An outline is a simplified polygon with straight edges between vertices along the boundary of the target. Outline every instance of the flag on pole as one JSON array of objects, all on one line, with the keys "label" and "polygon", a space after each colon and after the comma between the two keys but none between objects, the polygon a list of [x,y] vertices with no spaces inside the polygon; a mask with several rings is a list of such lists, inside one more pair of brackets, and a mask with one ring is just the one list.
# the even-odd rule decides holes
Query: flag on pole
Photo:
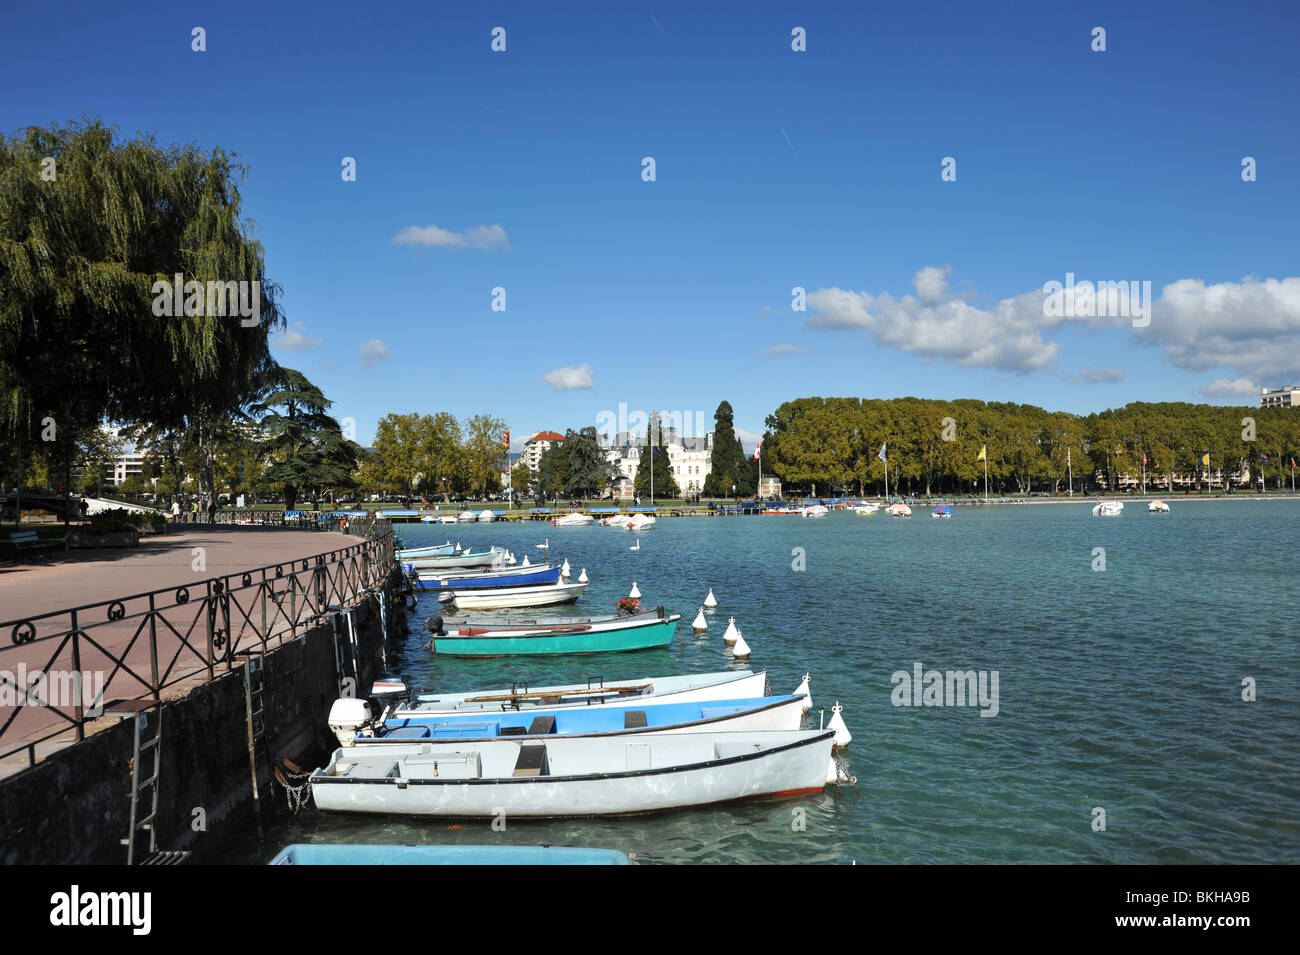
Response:
[{"label": "flag on pole", "polygon": [[1268,455],[1265,453],[1261,455],[1261,462],[1266,464],[1269,460]]},{"label": "flag on pole", "polygon": [[510,439],[510,433],[509,429],[505,429],[503,436],[503,444],[507,450],[509,449]]},{"label": "flag on pole", "polygon": [[1297,468],[1296,462],[1294,457],[1292,457],[1291,462],[1291,467],[1293,471]]},{"label": "flag on pole", "polygon": [[1210,457],[1209,453],[1204,453],[1201,459],[1201,464],[1206,467],[1208,467],[1210,462]]},{"label": "flag on pole", "polygon": [[977,461],[986,461],[986,446],[982,446],[980,453],[977,458]]},{"label": "flag on pole", "polygon": [[887,462],[886,450],[886,444],[882,442],[882,445],[877,455],[878,459],[882,461]]},{"label": "flag on pole", "polygon": [[1071,466],[1072,462],[1071,461],[1071,451],[1067,447],[1067,466]]},{"label": "flag on pole", "polygon": [[1144,451],[1142,464],[1145,468],[1148,464],[1148,459],[1145,451]]},{"label": "flag on pole", "polygon": [[761,442],[758,442],[752,459],[756,461],[759,460],[761,452]]}]

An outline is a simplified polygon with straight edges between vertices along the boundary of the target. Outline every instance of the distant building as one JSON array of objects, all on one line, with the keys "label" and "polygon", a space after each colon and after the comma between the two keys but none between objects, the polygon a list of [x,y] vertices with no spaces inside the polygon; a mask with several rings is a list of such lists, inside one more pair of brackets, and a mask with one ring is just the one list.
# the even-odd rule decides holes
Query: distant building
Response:
[{"label": "distant building", "polygon": [[1272,390],[1265,388],[1261,388],[1260,402],[1262,407],[1300,407],[1300,386],[1293,385]]},{"label": "distant building", "polygon": [[782,485],[780,480],[773,476],[764,475],[761,482],[760,496],[764,499],[773,498],[780,498],[782,491]]},{"label": "distant building", "polygon": [[145,454],[135,450],[128,452],[121,453],[114,457],[112,483],[119,486],[131,477],[142,477]]},{"label": "distant building", "polygon": [[533,473],[537,473],[541,457],[545,450],[557,443],[565,440],[565,436],[552,431],[543,431],[535,434],[525,442],[521,458],[528,466]]}]

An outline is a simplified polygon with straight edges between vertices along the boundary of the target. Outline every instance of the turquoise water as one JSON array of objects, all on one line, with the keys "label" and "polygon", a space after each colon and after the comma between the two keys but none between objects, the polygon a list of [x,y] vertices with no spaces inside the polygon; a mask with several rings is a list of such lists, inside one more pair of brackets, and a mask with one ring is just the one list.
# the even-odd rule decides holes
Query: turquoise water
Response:
[{"label": "turquoise water", "polygon": [[[773,691],[792,691],[805,671],[812,673],[813,722],[838,699],[854,739],[846,760],[858,782],[817,795],[612,820],[508,821],[506,833],[481,822],[328,815],[310,809],[240,856],[264,862],[289,842],[504,843],[594,846],[635,853],[640,862],[1294,863],[1300,861],[1300,669],[1295,642],[1300,504],[1268,501],[1193,502],[1171,498],[1172,514],[1149,515],[1136,503],[1119,519],[1093,518],[1089,502],[957,509],[951,520],[934,520],[920,508],[910,520],[836,512],[818,521],[784,516],[660,520],[651,532],[503,524],[400,528],[407,543],[501,544],[535,560],[546,553],[533,546],[550,537],[552,555],[588,572],[592,583],[577,611],[606,614],[636,580],[646,605],[662,604],[685,618],[671,649],[572,658],[459,660],[431,656],[422,623],[437,607],[433,596],[422,597],[407,645],[389,654],[394,671],[416,686],[447,691],[580,679],[595,674],[614,679],[738,668],[721,640],[731,615],[754,651],[748,666],[767,669]],[[895,707],[891,674],[925,669],[998,671],[998,715],[982,718],[979,707]],[[720,604],[700,638],[688,626],[711,586]],[[1258,701],[1243,702],[1243,678],[1254,679]],[[1094,831],[1094,808],[1105,811],[1105,831]]]}]

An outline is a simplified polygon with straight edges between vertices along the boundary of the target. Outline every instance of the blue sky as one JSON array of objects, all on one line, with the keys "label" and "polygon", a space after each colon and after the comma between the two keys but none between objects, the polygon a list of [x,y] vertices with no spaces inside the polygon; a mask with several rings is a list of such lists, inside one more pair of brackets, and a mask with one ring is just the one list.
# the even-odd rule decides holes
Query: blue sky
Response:
[{"label": "blue sky", "polygon": [[[741,434],[754,435],[781,401],[808,395],[971,397],[1086,413],[1140,399],[1258,403],[1257,388],[1300,382],[1300,136],[1294,123],[1300,88],[1294,46],[1300,11],[1294,3],[1090,3],[1004,3],[632,4],[313,3],[296,12],[273,4],[70,4],[56,18],[36,4],[10,7],[0,37],[0,129],[99,116],[122,132],[235,150],[249,166],[242,213],[256,224],[293,333],[276,339],[276,359],[316,380],[365,444],[385,412],[491,413],[508,421],[517,444],[533,430],[582,427],[620,406],[706,412],[730,400]],[[1114,315],[1064,322],[1043,317],[1042,287],[1074,280],[1150,282],[1155,300],[1146,328]],[[206,53],[191,50],[192,27],[206,29]],[[793,287],[808,291],[807,311],[791,310]],[[1242,182],[1242,157],[1254,157],[1257,181]],[[506,52],[491,50],[493,27],[506,29]],[[346,156],[357,159],[355,183],[339,176]],[[806,29],[806,52],[791,50],[793,28]],[[941,181],[943,157],[956,160],[956,181]],[[506,311],[491,310],[493,288],[505,288]],[[642,181],[645,156],[654,157],[656,181]],[[1092,50],[1096,26],[1105,28],[1105,52]]]}]

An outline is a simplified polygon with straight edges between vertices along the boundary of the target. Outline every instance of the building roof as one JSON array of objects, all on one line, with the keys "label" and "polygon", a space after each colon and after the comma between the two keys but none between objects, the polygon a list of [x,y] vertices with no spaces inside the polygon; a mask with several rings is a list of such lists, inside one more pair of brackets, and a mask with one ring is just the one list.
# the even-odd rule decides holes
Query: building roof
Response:
[{"label": "building roof", "polygon": [[532,443],[538,441],[561,441],[565,440],[565,436],[552,431],[543,431],[535,434],[526,440],[525,444]]}]

